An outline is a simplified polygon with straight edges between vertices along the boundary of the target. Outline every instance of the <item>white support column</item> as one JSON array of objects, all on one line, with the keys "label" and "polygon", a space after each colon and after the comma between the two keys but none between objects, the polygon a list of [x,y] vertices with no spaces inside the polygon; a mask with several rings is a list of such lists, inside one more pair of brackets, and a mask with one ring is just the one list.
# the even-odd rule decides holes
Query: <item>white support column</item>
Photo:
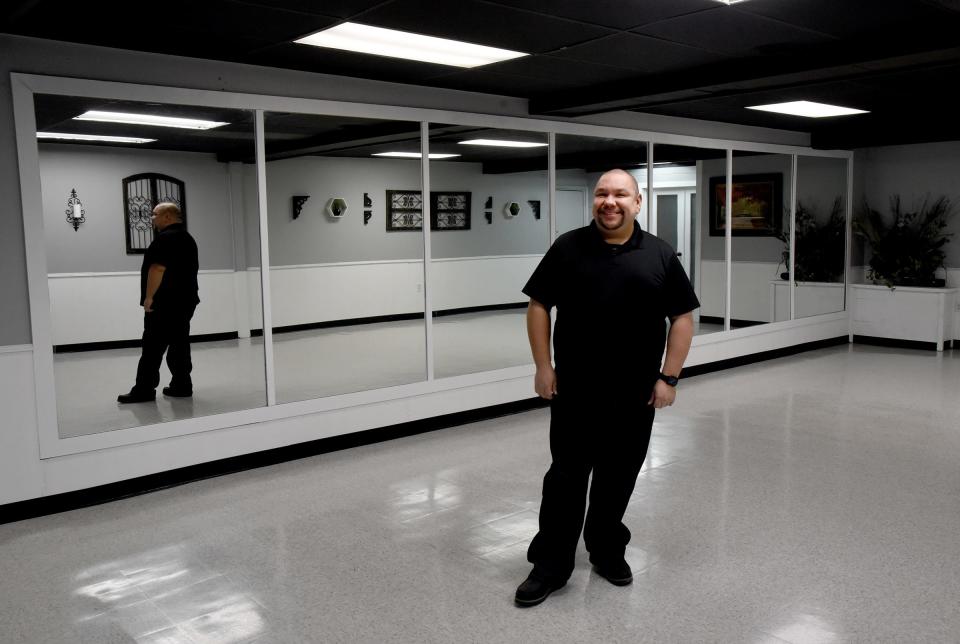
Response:
[{"label": "white support column", "polygon": [[[853,215],[852,211],[853,205],[853,168],[854,160],[852,154],[847,159],[847,181],[845,235],[844,290],[844,309],[849,313],[851,308],[849,300],[852,257],[852,221]],[[852,330],[848,333],[848,338],[849,342],[853,343],[853,335]],[[853,317],[851,314],[848,319],[852,329],[852,323]]]},{"label": "white support column", "polygon": [[[796,219],[797,197],[798,159],[798,155],[792,153],[791,158],[791,182],[790,205],[789,251],[790,263],[788,267],[789,277],[789,288],[790,320],[796,319],[796,292],[795,277],[796,255]],[[771,322],[775,321],[775,318],[771,318]]]},{"label": "white support column", "polygon": [[648,139],[647,143],[647,202],[644,210],[646,219],[646,225],[642,228],[655,236],[657,232],[653,208],[654,196],[654,183],[653,178],[654,158],[654,142]]},{"label": "white support column", "polygon": [[549,217],[548,224],[549,228],[548,247],[555,241],[556,235],[556,204],[557,200],[556,195],[557,186],[556,177],[556,134],[553,132],[548,132],[548,199]]},{"label": "white support column", "polygon": [[726,260],[725,299],[724,330],[730,330],[732,306],[732,204],[733,149],[727,149],[726,156],[725,225],[725,256]]},{"label": "white support column", "polygon": [[243,165],[239,162],[227,162],[227,173],[228,208],[233,246],[233,287],[237,332],[239,338],[249,338],[251,334],[249,307],[250,296],[246,271],[249,264],[246,254],[246,232],[244,212],[243,179]]},{"label": "white support column", "polygon": [[264,110],[255,110],[255,131],[259,224],[260,235],[261,285],[266,390],[268,407],[276,404],[276,392],[274,372],[274,359],[272,341],[272,311],[271,302],[267,196],[265,157]]},{"label": "white support column", "polygon": [[434,358],[431,289],[431,265],[432,259],[430,229],[431,216],[429,146],[429,122],[420,122],[421,145],[422,201],[423,266],[424,285],[423,283],[426,360],[426,373],[428,382],[434,380]]}]

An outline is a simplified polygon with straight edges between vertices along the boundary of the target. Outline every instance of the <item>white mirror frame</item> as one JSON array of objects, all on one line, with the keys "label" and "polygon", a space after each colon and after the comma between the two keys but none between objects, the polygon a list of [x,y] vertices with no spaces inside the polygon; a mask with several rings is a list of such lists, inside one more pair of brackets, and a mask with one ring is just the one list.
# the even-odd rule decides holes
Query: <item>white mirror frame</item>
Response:
[{"label": "white mirror frame", "polygon": [[[852,201],[852,151],[826,151],[794,146],[734,141],[567,122],[428,109],[177,88],[15,73],[11,74],[19,164],[31,319],[40,456],[44,459],[303,416],[420,397],[451,390],[490,390],[488,386],[520,379],[525,382],[534,374],[533,364],[447,378],[435,379],[433,367],[430,240],[428,226],[424,226],[424,291],[427,379],[416,383],[277,405],[273,376],[269,271],[262,268],[269,265],[263,132],[263,113],[275,111],[421,122],[423,194],[429,193],[428,127],[430,122],[540,132],[548,135],[549,230],[553,239],[556,195],[555,134],[591,136],[629,140],[650,145],[661,144],[728,149],[727,174],[730,175],[732,149],[793,155],[797,154],[848,159],[846,271],[849,278],[850,247],[850,209]],[[33,94],[47,94],[227,108],[255,111],[262,278],[267,406],[251,409],[61,439],[58,432],[48,283]],[[688,365],[707,363],[811,341],[841,336],[847,333],[847,311],[694,337]],[[728,230],[726,320],[729,325],[730,254]],[[476,406],[492,404],[488,393],[477,393]],[[649,201],[644,214],[649,224]],[[307,440],[321,436],[305,434]]]}]

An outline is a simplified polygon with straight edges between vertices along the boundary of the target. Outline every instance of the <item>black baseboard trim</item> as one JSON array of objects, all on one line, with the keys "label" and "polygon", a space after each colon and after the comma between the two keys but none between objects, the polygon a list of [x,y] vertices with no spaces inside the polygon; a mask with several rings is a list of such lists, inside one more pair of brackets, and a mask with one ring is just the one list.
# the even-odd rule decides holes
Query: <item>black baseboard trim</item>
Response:
[{"label": "black baseboard trim", "polygon": [[[372,324],[384,322],[406,321],[424,319],[424,313],[408,313],[358,318],[342,319],[319,322],[273,327],[273,334],[310,330],[332,328],[348,326]],[[468,313],[496,311],[527,308],[528,302],[512,303],[440,310],[432,312],[434,317],[442,317]],[[263,335],[262,329],[251,329],[251,336],[259,337]]]},{"label": "black baseboard trim", "polygon": [[[864,344],[888,347],[914,349],[936,351],[936,342],[915,341],[909,340],[893,339],[870,336],[854,335],[854,342]],[[952,349],[954,345],[955,340],[947,340],[944,344],[944,349]]]},{"label": "black baseboard trim", "polygon": [[341,435],[209,462],[89,488],[23,501],[0,505],[0,525],[102,504],[210,478],[337,451],[491,419],[547,406],[548,402],[538,397],[429,418],[416,421]]},{"label": "black baseboard trim", "polygon": [[[134,340],[110,341],[101,342],[81,343],[58,345],[53,345],[53,353],[57,354],[115,349],[126,348],[141,348],[141,339]],[[239,337],[237,332],[224,332],[219,333],[191,335],[190,338],[191,343],[196,343],[214,341],[231,340]]]},{"label": "black baseboard trim", "polygon": [[[738,328],[742,328],[760,325],[768,323],[763,321],[735,319],[731,318],[731,329]],[[703,323],[724,325],[724,318],[713,316],[700,316],[699,321]]]},{"label": "black baseboard trim", "polygon": [[823,348],[845,344],[848,342],[848,336],[844,335],[833,338],[794,345],[787,347],[737,357],[683,368],[681,375],[681,380],[696,376],[773,359],[781,358],[800,353]]},{"label": "black baseboard trim", "polygon": [[[0,505],[0,525],[102,504],[192,482],[317,455],[448,428],[517,413],[547,406],[547,402],[538,397],[460,412],[281,447],[200,464],[75,491]],[[685,368],[682,373],[683,379],[727,369],[846,343],[849,338],[845,335],[837,337]]]}]

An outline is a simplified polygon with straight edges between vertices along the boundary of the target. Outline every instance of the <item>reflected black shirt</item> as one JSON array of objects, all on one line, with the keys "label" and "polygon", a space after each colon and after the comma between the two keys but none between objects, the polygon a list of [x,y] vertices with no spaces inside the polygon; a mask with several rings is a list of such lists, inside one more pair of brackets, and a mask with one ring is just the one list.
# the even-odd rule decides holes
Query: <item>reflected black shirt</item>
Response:
[{"label": "reflected black shirt", "polygon": [[144,301],[149,268],[153,263],[164,266],[165,270],[161,284],[154,297],[153,304],[154,309],[185,309],[194,307],[199,303],[198,290],[198,249],[195,241],[181,222],[168,226],[157,234],[145,253],[141,271],[140,305]]},{"label": "reflected black shirt", "polygon": [[524,293],[549,309],[557,308],[553,339],[558,386],[605,390],[616,389],[622,384],[628,387],[652,385],[658,376],[666,341],[666,319],[695,310],[701,305],[673,248],[661,239],[642,231],[635,222],[632,237],[623,245],[607,244],[593,222],[588,226],[562,234],[547,252],[523,289]]}]

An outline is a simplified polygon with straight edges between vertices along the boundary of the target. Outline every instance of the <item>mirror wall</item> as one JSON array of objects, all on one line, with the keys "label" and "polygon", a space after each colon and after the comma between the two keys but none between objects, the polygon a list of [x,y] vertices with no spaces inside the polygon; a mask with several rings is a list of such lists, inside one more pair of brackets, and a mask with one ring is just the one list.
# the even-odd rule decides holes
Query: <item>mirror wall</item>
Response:
[{"label": "mirror wall", "polygon": [[412,122],[269,112],[265,114],[266,176],[274,366],[277,402],[283,403],[411,383],[426,379],[425,299],[424,292],[420,123]]},{"label": "mirror wall", "polygon": [[[783,272],[789,270],[789,265],[785,263],[784,251],[789,242],[789,232],[792,159],[791,155],[748,152],[734,150],[733,158],[732,215],[729,222],[732,228],[731,267],[731,329],[770,323],[776,319],[775,310],[777,289]],[[721,218],[725,220],[720,206]],[[726,195],[720,188],[717,192]],[[725,177],[720,183],[725,185]]]},{"label": "mirror wall", "polygon": [[439,378],[529,364],[531,359],[525,323],[528,298],[520,291],[549,246],[548,147],[547,134],[431,123],[430,138],[431,229],[430,233],[434,355],[435,375]]},{"label": "mirror wall", "polygon": [[[251,111],[36,94],[35,99],[57,405],[61,438],[257,407],[266,404],[263,339],[251,337],[251,327],[261,326],[253,313],[260,299],[258,275],[249,270],[260,263],[256,185],[250,181],[255,144]],[[186,228],[198,245],[200,303],[191,321],[193,397],[167,399],[159,390],[171,381],[167,365],[161,366],[156,401],[118,405],[117,396],[133,388],[146,316],[140,305],[141,271],[145,249],[155,237],[149,214],[158,201],[174,201],[183,208]],[[132,123],[116,114],[210,121],[209,130]]]},{"label": "mirror wall", "polygon": [[[795,283],[795,319],[843,311],[845,302],[844,273],[846,233],[847,179],[847,160],[840,158],[797,156],[797,192],[794,275]],[[781,301],[777,298],[777,319],[784,319]]]},{"label": "mirror wall", "polygon": [[[702,307],[694,312],[696,334],[713,333],[724,329],[726,281],[726,248],[723,237],[712,236],[706,216],[709,179],[715,175],[726,176],[726,150],[670,145],[654,145],[654,152],[652,204],[657,236],[673,246],[696,291]],[[647,188],[645,171],[640,171],[642,191],[646,197]]]}]

